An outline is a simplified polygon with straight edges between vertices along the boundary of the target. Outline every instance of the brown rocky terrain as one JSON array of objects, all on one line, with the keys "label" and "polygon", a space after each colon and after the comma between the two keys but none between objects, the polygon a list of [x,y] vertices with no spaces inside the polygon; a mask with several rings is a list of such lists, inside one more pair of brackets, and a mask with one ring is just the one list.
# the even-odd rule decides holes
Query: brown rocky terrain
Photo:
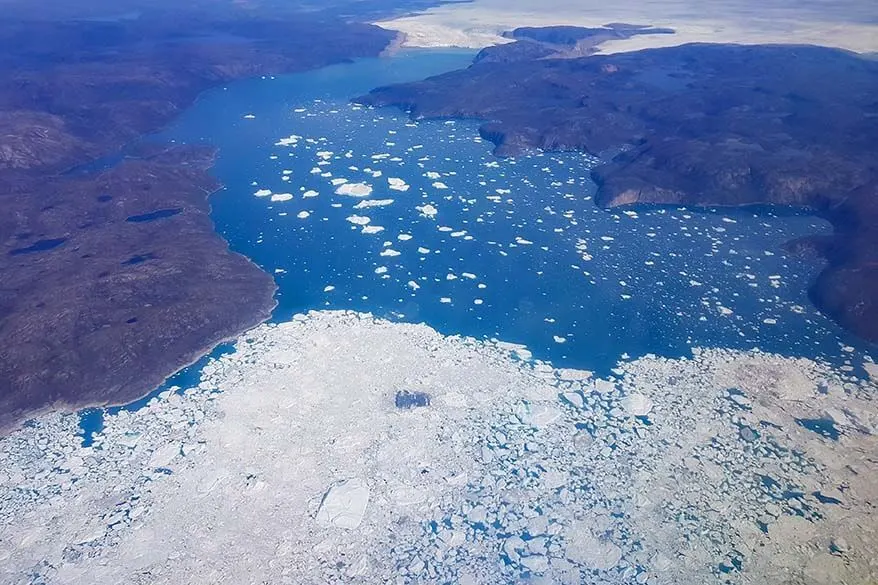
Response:
[{"label": "brown rocky terrain", "polygon": [[[37,5],[7,0],[0,18],[0,279],[0,430],[42,409],[125,402],[144,395],[168,376],[221,341],[267,318],[274,305],[272,278],[242,256],[230,252],[210,221],[208,195],[219,187],[208,173],[214,154],[206,149],[133,146],[143,134],[159,130],[207,88],[239,78],[304,70],[359,57],[378,55],[393,38],[393,33],[357,21],[399,13],[399,1],[387,0],[370,4],[367,10],[344,0],[295,6],[207,1],[183,5],[169,2],[86,2],[73,11],[63,1]],[[124,146],[128,156],[115,156]]]},{"label": "brown rocky terrain", "polygon": [[573,59],[528,59],[499,63],[476,63],[468,68],[414,83],[377,89],[359,100],[368,104],[401,106],[418,117],[470,117],[484,120],[480,133],[495,144],[497,154],[508,155],[535,148],[554,150],[577,149],[601,156],[604,162],[591,173],[598,186],[596,201],[606,207],[644,203],[702,206],[780,205],[806,208],[828,219],[836,229],[833,237],[796,245],[817,250],[829,263],[809,291],[815,304],[849,330],[870,341],[878,341],[878,62],[846,51],[810,46],[687,45],[679,47]]}]

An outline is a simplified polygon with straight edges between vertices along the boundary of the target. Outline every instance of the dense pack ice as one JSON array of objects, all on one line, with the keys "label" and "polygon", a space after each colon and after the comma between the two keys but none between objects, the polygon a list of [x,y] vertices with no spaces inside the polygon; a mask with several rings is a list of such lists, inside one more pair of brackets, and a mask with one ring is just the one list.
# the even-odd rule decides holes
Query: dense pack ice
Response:
[{"label": "dense pack ice", "polygon": [[198,385],[165,391],[137,410],[105,414],[103,429],[84,447],[75,415],[55,413],[37,419],[0,440],[0,582],[57,584],[372,583],[762,584],[773,583],[878,583],[876,524],[878,429],[874,382],[852,379],[819,363],[752,351],[696,350],[691,359],[644,358],[621,362],[607,379],[529,359],[523,346],[442,335],[424,325],[392,323],[349,312],[314,312],[280,324],[259,326],[239,338],[234,350],[204,365]]}]

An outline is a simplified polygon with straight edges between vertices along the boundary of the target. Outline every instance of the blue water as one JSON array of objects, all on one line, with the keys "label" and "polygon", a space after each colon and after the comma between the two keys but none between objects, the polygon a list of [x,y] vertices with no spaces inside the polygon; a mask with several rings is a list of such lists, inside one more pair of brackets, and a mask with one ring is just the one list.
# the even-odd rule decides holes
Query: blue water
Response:
[{"label": "blue water", "polygon": [[[870,347],[844,332],[810,305],[805,292],[821,264],[784,254],[781,245],[790,239],[832,230],[825,221],[788,210],[696,210],[677,208],[642,208],[606,211],[595,207],[589,171],[598,161],[579,153],[539,154],[500,160],[491,154],[491,144],[478,139],[478,122],[458,120],[412,121],[398,109],[373,109],[350,104],[351,99],[381,85],[416,79],[468,65],[473,53],[462,51],[414,51],[383,59],[369,59],[300,74],[243,81],[206,93],[157,139],[218,146],[220,154],[212,173],[226,186],[211,198],[213,221],[230,246],[273,274],[279,286],[276,321],[309,309],[353,309],[396,320],[424,322],[441,331],[523,343],[537,356],[560,365],[607,371],[622,356],[634,357],[648,353],[682,357],[694,346],[749,348],[857,364]],[[338,179],[371,185],[369,197],[335,194]],[[394,199],[390,205],[356,209],[361,200]],[[402,179],[409,190],[391,190],[388,178]],[[363,217],[383,231],[362,234]],[[434,218],[423,215],[425,204],[438,210]],[[254,194],[267,189],[285,201]]]}]

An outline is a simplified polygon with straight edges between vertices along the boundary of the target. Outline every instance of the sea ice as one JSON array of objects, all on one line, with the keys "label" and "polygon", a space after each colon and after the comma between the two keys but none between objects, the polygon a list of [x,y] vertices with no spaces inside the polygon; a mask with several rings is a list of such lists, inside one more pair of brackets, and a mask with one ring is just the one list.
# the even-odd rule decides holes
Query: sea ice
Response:
[{"label": "sea ice", "polygon": [[354,209],[364,209],[376,207],[381,207],[390,205],[395,201],[392,199],[370,199],[366,200],[363,200],[354,205]]},{"label": "sea ice", "polygon": [[416,210],[420,212],[421,216],[431,219],[435,218],[438,212],[438,210],[432,204],[426,204],[421,206],[416,206]]},{"label": "sea ice", "polygon": [[348,217],[347,216],[346,220],[351,223],[356,225],[363,226],[369,224],[371,220],[369,217],[357,215],[352,215]]},{"label": "sea ice", "polygon": [[407,191],[410,187],[405,181],[399,178],[388,178],[389,188],[395,190],[403,192]]},{"label": "sea ice", "polygon": [[[844,374],[824,363],[751,351],[693,349],[690,358],[674,359],[651,356],[621,361],[609,377],[595,379],[587,372],[554,369],[519,345],[442,335],[423,325],[392,323],[353,313],[327,310],[253,328],[236,340],[234,350],[209,361],[192,387],[167,389],[136,410],[107,410],[90,446],[83,445],[78,415],[54,411],[0,438],[0,536],[16,545],[0,549],[2,581],[80,584],[148,582],[155,585],[233,583],[348,583],[423,582],[499,585],[527,580],[548,583],[666,583],[670,584],[771,583],[778,574],[803,583],[875,583],[875,512],[871,500],[876,442],[875,383]],[[817,418],[836,434],[831,438],[798,422]]]},{"label": "sea ice", "polygon": [[336,194],[357,197],[368,197],[372,192],[372,187],[365,183],[346,183],[339,186],[335,191]]},{"label": "sea ice", "polygon": [[355,478],[337,483],[326,492],[316,515],[317,522],[322,525],[348,529],[356,529],[362,521],[365,514],[369,499],[369,489],[361,479]]}]

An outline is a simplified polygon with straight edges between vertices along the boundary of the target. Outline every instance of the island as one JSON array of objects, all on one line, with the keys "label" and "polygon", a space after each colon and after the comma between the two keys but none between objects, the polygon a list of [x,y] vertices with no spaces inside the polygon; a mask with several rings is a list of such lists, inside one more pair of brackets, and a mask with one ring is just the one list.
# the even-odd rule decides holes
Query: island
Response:
[{"label": "island", "polygon": [[790,249],[818,253],[828,263],[808,292],[815,305],[850,331],[867,340],[878,341],[878,81],[878,61],[848,51],[813,46],[692,44],[627,53],[554,59],[545,39],[559,35],[543,35],[536,40],[531,31],[528,42],[546,49],[538,51],[506,50],[507,59],[480,58],[468,68],[413,83],[379,88],[356,101],[370,105],[403,107],[416,117],[462,117],[482,119],[481,135],[495,144],[497,155],[513,155],[532,149],[585,151],[603,160],[592,172],[598,204],[607,208],[635,204],[667,204],[700,207],[764,205],[793,206],[823,216],[835,226],[833,235],[790,242]]}]

